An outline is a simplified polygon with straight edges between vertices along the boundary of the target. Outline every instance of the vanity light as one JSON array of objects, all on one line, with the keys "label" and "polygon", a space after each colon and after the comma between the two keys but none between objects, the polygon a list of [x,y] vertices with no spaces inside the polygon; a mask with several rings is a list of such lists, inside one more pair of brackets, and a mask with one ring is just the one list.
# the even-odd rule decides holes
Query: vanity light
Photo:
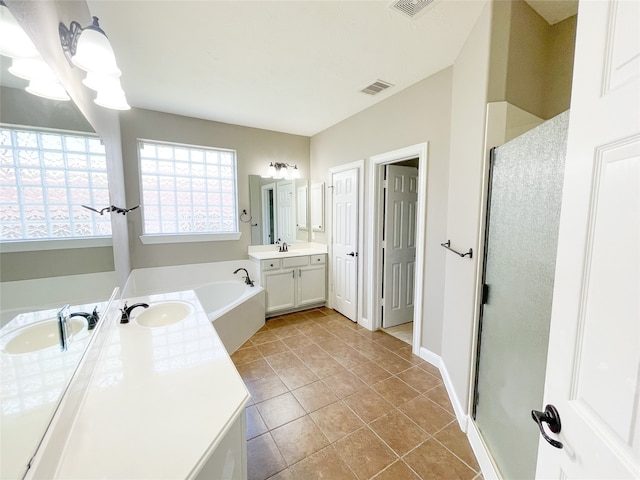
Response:
[{"label": "vanity light", "polygon": [[29,85],[24,89],[29,93],[49,99],[65,101],[70,99],[65,90],[53,71],[42,58],[29,37],[16,20],[4,2],[0,0],[0,54],[12,58],[12,64],[8,71],[13,75],[29,81]]},{"label": "vanity light", "polygon": [[0,0],[0,54],[13,58],[26,58],[39,57],[39,53],[35,47],[31,40],[18,23],[4,2]]},{"label": "vanity light", "polygon": [[295,179],[300,178],[300,172],[298,169],[297,165],[291,165],[287,163],[277,162],[271,162],[268,168],[266,177],[280,179],[278,178]]},{"label": "vanity light", "polygon": [[93,17],[93,23],[84,28],[76,21],[72,21],[67,28],[63,23],[59,23],[59,32],[61,44],[64,52],[71,64],[87,72],[86,78],[82,81],[84,85],[97,92],[95,103],[103,107],[120,110],[126,110],[130,109],[119,79],[121,72],[117,65],[112,47],[105,33],[100,26],[98,17]]}]

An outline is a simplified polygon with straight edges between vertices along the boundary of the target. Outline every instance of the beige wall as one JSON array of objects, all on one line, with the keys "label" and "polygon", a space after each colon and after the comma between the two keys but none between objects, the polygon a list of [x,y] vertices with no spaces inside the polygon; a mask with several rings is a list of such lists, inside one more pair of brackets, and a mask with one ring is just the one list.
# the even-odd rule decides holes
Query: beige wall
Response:
[{"label": "beige wall", "polygon": [[476,277],[479,266],[478,243],[485,154],[484,149],[485,116],[486,112],[489,70],[491,19],[491,5],[487,4],[465,43],[453,66],[453,75],[451,125],[451,154],[449,164],[449,182],[446,238],[451,240],[452,246],[460,251],[466,251],[471,247],[474,251],[473,259],[463,258],[447,252],[446,263],[442,348],[441,357],[461,408],[467,411],[471,358],[475,341],[474,334],[475,297],[477,288]]},{"label": "beige wall", "polygon": [[[363,159],[419,143],[428,142],[427,230],[417,234],[426,235],[424,302],[424,316],[422,345],[436,354],[440,353],[443,305],[444,269],[444,251],[439,245],[446,237],[446,225],[450,116],[451,104],[451,67],[440,72],[416,84],[324,131],[311,138],[311,182],[323,181],[330,185],[329,168]],[[324,235],[317,234],[315,240],[326,244],[330,236],[330,226],[327,221],[327,230]],[[365,205],[371,205],[370,194],[365,185]],[[330,213],[331,199],[328,193],[325,211]],[[371,211],[365,207],[366,214],[364,222],[370,221]],[[365,309],[369,292],[364,292]],[[370,314],[365,310],[363,315],[366,319]]]},{"label": "beige wall", "polygon": [[[288,134],[198,119],[135,108],[121,115],[125,181],[128,206],[140,204],[139,176],[137,138],[232,149],[237,151],[238,179],[238,208],[250,210],[248,174],[264,174],[270,161],[285,162],[298,165],[302,177],[309,177],[309,137]],[[141,213],[139,208],[127,217],[129,223],[131,262],[133,268],[199,263],[247,258],[247,249],[251,241],[250,224],[239,223],[242,235],[239,241],[181,243],[154,245],[143,245],[139,237],[142,233]]]},{"label": "beige wall", "polygon": [[[77,20],[84,25],[92,23],[87,4],[83,1],[39,2],[29,2],[7,0],[6,3],[17,20],[31,38],[43,57],[54,71],[76,105],[92,127],[102,138],[106,147],[111,200],[113,204],[125,203],[118,113],[99,107],[93,103],[92,92],[81,84],[84,74],[79,69],[71,67],[63,53],[60,44],[58,28],[60,22],[69,25],[72,20]],[[130,271],[126,220],[113,216],[112,221],[114,263],[119,285],[123,286]],[[50,269],[45,265],[41,265],[41,270],[53,270],[53,264]]]},{"label": "beige wall", "polygon": [[523,0],[499,0],[494,3],[492,19],[490,77],[488,96],[490,102],[505,101],[539,117],[548,119],[568,109],[570,101],[576,18],[572,17],[552,26],[541,17]]}]

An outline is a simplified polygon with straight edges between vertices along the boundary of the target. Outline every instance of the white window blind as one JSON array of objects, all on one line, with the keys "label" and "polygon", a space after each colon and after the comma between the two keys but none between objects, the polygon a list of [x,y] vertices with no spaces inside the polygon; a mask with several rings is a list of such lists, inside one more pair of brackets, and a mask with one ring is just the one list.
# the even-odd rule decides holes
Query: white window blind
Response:
[{"label": "white window blind", "polygon": [[98,136],[80,133],[0,126],[0,241],[5,242],[15,242],[37,240],[79,239],[111,236],[111,220],[109,215],[101,216],[82,207],[83,204],[100,208],[109,205],[109,192],[105,149]]},{"label": "white window blind", "polygon": [[178,235],[238,233],[236,152],[231,150],[139,140],[140,177],[142,197],[143,235]]}]

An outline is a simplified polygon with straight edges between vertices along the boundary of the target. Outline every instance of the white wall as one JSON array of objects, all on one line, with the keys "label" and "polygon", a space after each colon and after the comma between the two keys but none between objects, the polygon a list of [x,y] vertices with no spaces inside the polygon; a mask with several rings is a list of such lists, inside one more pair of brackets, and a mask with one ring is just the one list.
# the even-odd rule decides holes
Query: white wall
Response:
[{"label": "white wall", "polygon": [[468,406],[470,369],[475,340],[474,333],[474,316],[477,286],[476,277],[479,266],[478,243],[483,185],[485,116],[487,100],[491,20],[491,5],[487,4],[454,64],[453,75],[451,125],[451,154],[449,164],[449,182],[446,238],[451,240],[452,247],[464,252],[471,247],[474,252],[473,259],[463,258],[447,252],[446,265],[442,348],[441,356],[449,389],[453,389],[454,399],[465,414]]},{"label": "white wall", "polygon": [[[426,235],[424,299],[422,340],[421,345],[437,355],[440,355],[442,331],[445,255],[439,244],[445,240],[446,232],[448,170],[450,140],[449,135],[451,120],[451,68],[447,68],[320,133],[311,138],[311,182],[323,181],[330,186],[329,168],[420,143],[428,142],[427,230],[417,234]],[[371,214],[371,193],[365,190],[365,231]],[[329,223],[324,234],[316,234],[314,241],[327,244],[331,234]],[[331,208],[331,190],[328,188],[325,209],[328,215]],[[364,292],[365,309],[368,292]],[[365,311],[363,316],[368,317],[369,312]],[[361,252],[360,258],[367,254]],[[365,278],[369,273],[365,271]]]}]

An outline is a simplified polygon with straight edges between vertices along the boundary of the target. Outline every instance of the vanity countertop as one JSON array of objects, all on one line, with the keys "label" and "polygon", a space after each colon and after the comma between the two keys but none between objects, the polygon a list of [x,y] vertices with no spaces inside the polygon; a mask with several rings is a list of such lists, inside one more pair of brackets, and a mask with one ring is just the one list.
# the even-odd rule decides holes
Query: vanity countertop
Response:
[{"label": "vanity countertop", "polygon": [[312,243],[297,243],[288,245],[288,252],[278,252],[279,245],[250,246],[248,252],[250,258],[258,261],[263,260],[302,256],[314,255],[327,253],[327,246],[325,245]]},{"label": "vanity countertop", "polygon": [[146,310],[142,308],[134,309],[129,323],[111,325],[106,339],[58,467],[56,478],[161,479],[192,478],[218,444],[235,418],[244,413],[249,394],[215,330],[208,320],[193,291],[187,291],[126,299],[130,306],[141,301],[150,305],[170,301],[187,302],[195,308],[184,320],[167,326],[145,327],[137,323],[136,317]]}]

